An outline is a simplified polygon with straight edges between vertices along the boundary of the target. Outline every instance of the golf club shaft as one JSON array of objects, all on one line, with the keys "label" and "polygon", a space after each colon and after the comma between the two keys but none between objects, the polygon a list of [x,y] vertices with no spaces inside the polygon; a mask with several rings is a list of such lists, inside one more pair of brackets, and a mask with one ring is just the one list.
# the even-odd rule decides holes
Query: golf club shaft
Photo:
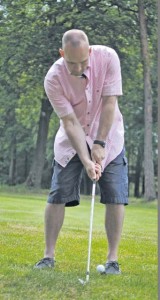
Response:
[{"label": "golf club shaft", "polygon": [[94,179],[92,187],[92,197],[91,206],[90,221],[89,236],[88,251],[88,255],[87,268],[86,277],[86,281],[89,281],[90,264],[91,250],[92,235],[93,219],[94,210],[95,194],[96,182]]}]

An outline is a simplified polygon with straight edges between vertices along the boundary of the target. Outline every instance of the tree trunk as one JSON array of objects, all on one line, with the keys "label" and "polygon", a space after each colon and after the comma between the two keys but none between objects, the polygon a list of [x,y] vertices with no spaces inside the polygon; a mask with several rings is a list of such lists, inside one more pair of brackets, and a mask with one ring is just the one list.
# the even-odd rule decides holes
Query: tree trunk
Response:
[{"label": "tree trunk", "polygon": [[154,172],[153,155],[152,142],[152,98],[151,83],[150,74],[149,53],[148,49],[147,32],[146,21],[145,17],[144,2],[143,0],[138,0],[139,15],[140,29],[140,38],[142,54],[143,67],[144,77],[144,92],[145,122],[144,145],[144,165],[145,187],[145,197],[147,201],[155,199],[155,195]]},{"label": "tree trunk", "polygon": [[29,156],[27,151],[25,151],[24,164],[24,178],[26,179],[28,175],[29,169],[29,165],[28,167],[29,163]]},{"label": "tree trunk", "polygon": [[135,181],[134,196],[138,198],[140,197],[140,181],[141,177],[142,165],[142,157],[141,144],[140,147],[138,149],[138,153],[136,165],[135,176]]},{"label": "tree trunk", "polygon": [[9,171],[8,184],[11,185],[11,186],[16,184],[16,136],[13,136],[11,143],[11,151],[10,162]]},{"label": "tree trunk", "polygon": [[48,131],[50,118],[51,115],[53,110],[51,106],[49,101],[45,99],[42,102],[40,117],[39,122],[39,127],[35,152],[35,153],[33,161],[29,175],[26,181],[27,186],[32,186],[38,188],[41,186],[42,175],[45,159],[46,147]]}]

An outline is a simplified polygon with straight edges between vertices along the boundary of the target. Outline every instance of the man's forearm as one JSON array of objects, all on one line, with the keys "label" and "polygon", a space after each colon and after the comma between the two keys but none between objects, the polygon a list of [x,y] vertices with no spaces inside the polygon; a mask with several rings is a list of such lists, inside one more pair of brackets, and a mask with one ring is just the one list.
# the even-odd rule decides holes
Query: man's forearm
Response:
[{"label": "man's forearm", "polygon": [[103,97],[102,110],[100,118],[99,125],[96,138],[98,140],[106,140],[106,136],[107,137],[113,123],[114,119],[115,111],[115,107],[117,99],[117,97],[115,96],[111,96],[109,97]]},{"label": "man's forearm", "polygon": [[83,129],[78,121],[79,120],[72,119],[71,120],[67,120],[67,122],[64,121],[64,127],[67,135],[73,147],[76,151],[79,156],[79,157],[82,162],[84,166],[89,159],[90,161],[90,156],[88,150],[85,137],[85,133],[84,133]]}]

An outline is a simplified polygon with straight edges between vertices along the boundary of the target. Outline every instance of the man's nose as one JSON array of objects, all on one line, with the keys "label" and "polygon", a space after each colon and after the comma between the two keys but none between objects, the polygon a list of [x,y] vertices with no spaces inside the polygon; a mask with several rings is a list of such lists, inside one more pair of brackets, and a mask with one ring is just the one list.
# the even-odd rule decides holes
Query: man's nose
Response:
[{"label": "man's nose", "polygon": [[81,64],[76,64],[75,69],[78,73],[79,72],[83,69],[82,68]]}]

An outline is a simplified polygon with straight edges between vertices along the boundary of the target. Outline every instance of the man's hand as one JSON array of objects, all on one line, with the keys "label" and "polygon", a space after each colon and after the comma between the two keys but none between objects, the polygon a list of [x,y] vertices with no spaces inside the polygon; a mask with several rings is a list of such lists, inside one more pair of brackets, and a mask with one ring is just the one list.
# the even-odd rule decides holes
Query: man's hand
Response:
[{"label": "man's hand", "polygon": [[98,181],[102,174],[102,170],[101,165],[100,165],[96,163],[95,166],[96,177],[96,181]]},{"label": "man's hand", "polygon": [[94,161],[89,160],[88,161],[85,165],[85,167],[87,174],[91,180],[95,180],[98,181],[101,176],[101,166],[99,164],[92,162]]},{"label": "man's hand", "polygon": [[91,154],[92,160],[93,162],[99,164],[100,166],[102,165],[102,161],[105,157],[105,150],[102,146],[97,144],[93,144],[93,146],[91,150]]}]

